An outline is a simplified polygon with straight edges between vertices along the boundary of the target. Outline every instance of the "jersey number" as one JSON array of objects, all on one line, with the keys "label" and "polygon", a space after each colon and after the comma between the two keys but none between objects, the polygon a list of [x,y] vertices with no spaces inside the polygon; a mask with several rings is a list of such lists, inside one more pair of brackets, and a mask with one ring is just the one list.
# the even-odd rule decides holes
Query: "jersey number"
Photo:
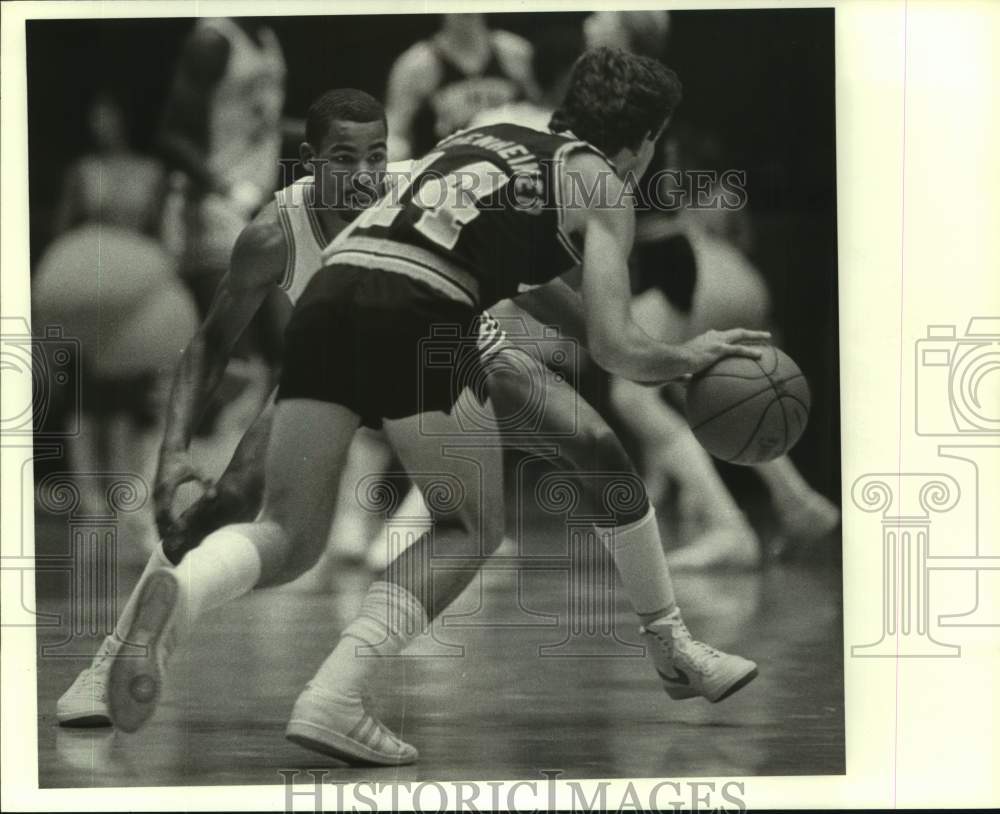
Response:
[{"label": "jersey number", "polygon": [[[446,174],[425,179],[413,197],[413,203],[424,211],[413,227],[429,240],[448,249],[453,249],[458,241],[462,228],[481,214],[475,203],[506,183],[510,178],[490,162],[483,161],[463,166]],[[359,227],[390,227],[402,210],[399,200],[412,181],[445,153],[438,151],[428,155],[412,168],[408,176],[377,205],[363,214],[357,221]]]}]

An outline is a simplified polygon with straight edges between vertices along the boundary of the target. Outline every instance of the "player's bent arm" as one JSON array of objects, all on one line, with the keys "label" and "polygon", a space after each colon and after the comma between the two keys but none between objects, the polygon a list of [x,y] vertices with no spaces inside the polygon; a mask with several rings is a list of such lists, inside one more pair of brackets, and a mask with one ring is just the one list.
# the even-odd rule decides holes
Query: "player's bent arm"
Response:
[{"label": "player's bent arm", "polygon": [[286,240],[271,204],[242,231],[233,249],[229,270],[220,283],[206,319],[184,350],[177,370],[168,408],[165,434],[161,448],[161,455],[186,450],[196,423],[209,397],[221,381],[234,346],[269,294],[274,291],[284,271],[287,258]]},{"label": "player's bent arm", "polygon": [[631,316],[631,291],[627,264],[634,237],[634,212],[629,199],[622,195],[622,182],[610,174],[610,167],[592,156],[583,156],[570,164],[570,171],[579,171],[583,184],[591,184],[600,181],[608,196],[587,209],[571,210],[568,221],[583,238],[582,290],[588,348],[599,365],[609,372],[640,382],[659,381],[676,378],[691,372],[692,359],[686,348],[658,342],[640,328]]}]

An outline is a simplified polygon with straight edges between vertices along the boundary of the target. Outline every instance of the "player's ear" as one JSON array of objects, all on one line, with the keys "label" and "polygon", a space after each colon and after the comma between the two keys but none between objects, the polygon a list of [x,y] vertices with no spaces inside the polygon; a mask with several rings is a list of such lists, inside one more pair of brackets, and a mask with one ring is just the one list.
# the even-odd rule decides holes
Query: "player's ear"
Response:
[{"label": "player's ear", "polygon": [[309,142],[303,141],[299,146],[299,152],[300,162],[311,172],[315,171],[313,164],[313,162],[316,157],[316,152]]}]

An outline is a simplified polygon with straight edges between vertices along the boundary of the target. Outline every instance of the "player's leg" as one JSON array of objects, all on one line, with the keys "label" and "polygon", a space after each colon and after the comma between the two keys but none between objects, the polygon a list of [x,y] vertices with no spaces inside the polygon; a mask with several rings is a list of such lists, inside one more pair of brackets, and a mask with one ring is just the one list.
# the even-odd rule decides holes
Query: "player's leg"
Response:
[{"label": "player's leg", "polygon": [[[502,353],[521,353],[531,359],[519,366],[503,365],[498,354],[489,381],[490,398],[497,403],[497,412],[514,406],[530,394],[543,390],[541,423],[534,441],[559,441],[560,462],[571,472],[579,472],[582,491],[589,491],[592,505],[609,519],[594,529],[610,553],[626,594],[638,618],[653,661],[668,694],[676,699],[702,696],[713,702],[722,700],[747,684],[757,675],[756,664],[742,657],[726,654],[692,638],[683,621],[677,602],[655,513],[644,486],[622,444],[603,418],[560,377],[553,377],[540,360],[516,348]],[[517,368],[535,380],[533,385],[525,375],[510,375]]]},{"label": "player's leg", "polygon": [[134,619],[140,596],[150,575],[162,569],[168,569],[180,562],[182,557],[211,533],[229,524],[251,521],[260,510],[264,482],[263,463],[266,455],[273,410],[267,407],[257,418],[241,439],[227,467],[210,494],[204,495],[181,514],[173,530],[155,545],[140,577],[119,614],[114,631],[103,640],[90,665],[78,674],[74,682],[57,701],[56,714],[59,725],[73,727],[90,727],[111,726],[107,697],[107,684],[113,656],[120,650]]},{"label": "player's leg", "polygon": [[341,472],[351,438],[361,419],[351,410],[340,405],[316,400],[295,398],[277,404],[267,453],[264,507],[256,522],[230,525],[212,533],[173,569],[161,569],[150,574],[141,590],[133,620],[125,636],[129,646],[115,655],[109,681],[109,703],[114,723],[126,731],[134,731],[150,717],[160,694],[166,659],[203,613],[222,605],[260,585],[278,584],[295,578],[314,564],[322,551],[334,506]]},{"label": "player's leg", "polygon": [[393,459],[393,454],[382,432],[362,427],[355,435],[350,447],[339,489],[336,511],[328,536],[327,545],[319,561],[311,570],[287,586],[288,590],[303,592],[330,591],[334,574],[344,566],[363,566],[368,555],[370,541],[375,539],[383,525],[383,517],[373,512],[367,511],[358,498],[358,489],[364,487],[366,479],[388,470]]},{"label": "player's leg", "polygon": [[840,522],[840,511],[832,502],[811,487],[787,455],[770,462],[756,465],[752,468],[761,478],[768,489],[776,515],[781,525],[783,535],[787,536],[790,542],[807,542],[820,539],[834,531]]},{"label": "player's leg", "polygon": [[[476,445],[449,448],[449,442],[463,437],[457,416],[472,393],[466,389],[450,415],[440,411],[385,423],[386,433],[412,480],[425,493],[434,521],[433,529],[396,557],[381,578],[368,589],[358,616],[346,627],[337,646],[297,700],[286,732],[289,738],[302,746],[349,761],[391,764],[410,763],[418,757],[415,749],[397,738],[366,711],[361,698],[386,659],[398,655],[427,629],[429,622],[458,596],[501,542],[503,533],[502,464],[499,438],[479,435]],[[447,569],[433,568],[434,560],[447,557]],[[476,407],[479,421],[490,406]]]}]

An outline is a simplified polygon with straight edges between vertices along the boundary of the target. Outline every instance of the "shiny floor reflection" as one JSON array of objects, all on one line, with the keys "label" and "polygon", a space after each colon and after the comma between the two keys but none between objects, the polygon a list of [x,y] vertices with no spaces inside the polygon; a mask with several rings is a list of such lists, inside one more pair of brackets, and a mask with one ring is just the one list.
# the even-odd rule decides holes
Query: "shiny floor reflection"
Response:
[{"label": "shiny floor reflection", "polygon": [[[759,574],[676,575],[677,590],[686,621],[696,637],[757,660],[761,676],[736,696],[714,706],[699,699],[674,703],[663,692],[650,665],[641,655],[635,621],[620,591],[597,596],[569,587],[566,574],[551,570],[492,569],[454,605],[424,657],[395,659],[374,691],[377,711],[389,726],[420,749],[422,758],[416,766],[388,769],[348,768],[285,741],[282,732],[295,697],[326,655],[365,591],[367,576],[345,572],[335,593],[324,596],[261,591],[207,616],[196,633],[174,656],[164,699],[151,723],[137,735],[61,729],[55,724],[54,703],[87,660],[79,657],[39,657],[39,779],[41,787],[278,784],[280,769],[329,768],[331,780],[542,779],[541,770],[562,769],[564,778],[592,778],[840,774],[845,766],[840,572],[831,569],[773,566]],[[574,625],[565,610],[571,600],[609,611],[602,626]],[[39,611],[63,614],[66,603],[39,594]],[[57,643],[65,632],[41,629],[38,645]],[[77,642],[77,652],[92,652],[97,640]]]}]

